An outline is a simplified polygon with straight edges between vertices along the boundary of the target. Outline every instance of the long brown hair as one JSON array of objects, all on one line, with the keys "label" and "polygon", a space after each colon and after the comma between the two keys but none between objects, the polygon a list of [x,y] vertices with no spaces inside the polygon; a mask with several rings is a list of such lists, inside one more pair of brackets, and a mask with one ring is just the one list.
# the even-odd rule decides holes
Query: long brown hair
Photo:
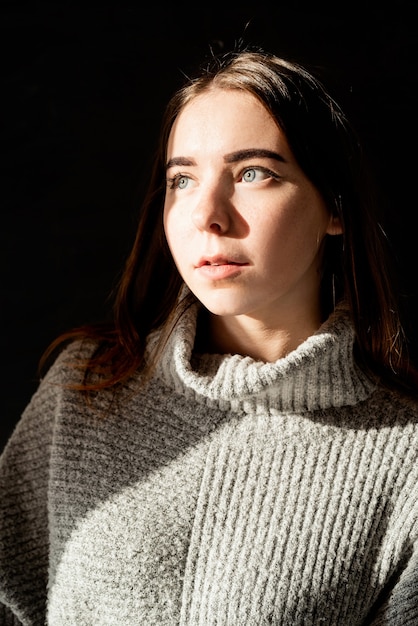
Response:
[{"label": "long brown hair", "polygon": [[[166,146],[173,123],[186,104],[198,95],[214,87],[247,91],[256,96],[276,120],[285,135],[299,165],[323,196],[331,213],[338,216],[343,226],[343,236],[326,237],[321,292],[324,319],[328,316],[338,302],[344,299],[349,307],[355,328],[358,358],[365,370],[380,377],[389,385],[416,390],[417,378],[409,358],[386,248],[387,244],[377,213],[378,203],[373,182],[369,176],[368,165],[357,135],[339,106],[316,77],[304,67],[260,50],[245,49],[211,57],[188,82],[174,94],[168,104],[162,122],[161,133],[149,184],[139,215],[136,238],[121,278],[114,302],[113,323],[82,327],[61,336],[53,343],[48,353],[73,338],[91,338],[97,341],[97,350],[86,366],[86,372],[101,371],[104,375],[92,387],[99,388],[109,387],[123,381],[139,368],[149,375],[158,353],[150,363],[145,361],[146,338],[152,330],[161,329],[159,352],[182,310],[194,300],[191,294],[179,305],[179,296],[183,283],[171,257],[165,238],[162,218],[165,189]],[[90,387],[86,378],[84,388]]]}]

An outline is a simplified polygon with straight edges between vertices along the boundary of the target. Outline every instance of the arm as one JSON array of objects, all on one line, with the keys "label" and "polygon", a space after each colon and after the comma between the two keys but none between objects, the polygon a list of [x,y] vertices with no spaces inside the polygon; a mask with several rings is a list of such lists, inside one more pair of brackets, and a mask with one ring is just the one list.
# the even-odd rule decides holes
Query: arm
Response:
[{"label": "arm", "polygon": [[365,622],[370,626],[416,626],[418,623],[418,545],[415,545],[407,564],[391,589],[379,607],[375,616],[370,622]]},{"label": "arm", "polygon": [[24,626],[20,620],[12,613],[12,611],[5,606],[0,603],[0,626]]},{"label": "arm", "polygon": [[49,543],[48,498],[51,453],[53,448],[54,426],[61,404],[63,384],[75,376],[74,361],[79,353],[79,347],[72,345],[62,352],[47,374],[24,412],[0,458],[0,626],[16,626],[20,624],[35,626],[45,624],[47,600]]},{"label": "arm", "polygon": [[50,451],[52,438],[55,388],[45,382],[41,386],[28,406],[4,450],[0,460],[0,590],[1,624],[44,624],[45,614],[48,561],[48,526],[47,499]]}]

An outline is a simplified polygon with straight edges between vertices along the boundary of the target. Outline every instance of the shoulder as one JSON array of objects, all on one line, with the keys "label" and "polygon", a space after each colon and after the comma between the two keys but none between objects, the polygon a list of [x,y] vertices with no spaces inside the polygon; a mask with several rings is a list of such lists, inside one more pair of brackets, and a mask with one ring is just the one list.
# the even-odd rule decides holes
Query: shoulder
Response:
[{"label": "shoulder", "polygon": [[99,348],[98,342],[90,339],[78,339],[72,341],[59,349],[55,354],[40,382],[40,388],[50,385],[67,386],[69,387],[82,384],[84,377],[93,357]]},{"label": "shoulder", "polygon": [[45,374],[40,380],[37,388],[25,408],[9,440],[9,444],[13,443],[21,449],[26,446],[31,450],[35,441],[43,441],[43,448],[45,448],[46,442],[52,438],[52,433],[56,419],[66,395],[72,394],[73,402],[78,402],[79,393],[76,387],[82,384],[89,361],[99,346],[90,340],[76,340],[61,348],[54,357]]},{"label": "shoulder", "polygon": [[405,432],[405,430],[411,434],[415,433],[415,437],[418,438],[418,398],[413,394],[397,389],[392,389],[385,386],[377,385],[375,391],[371,396],[366,404],[369,412],[380,426],[388,426]]}]

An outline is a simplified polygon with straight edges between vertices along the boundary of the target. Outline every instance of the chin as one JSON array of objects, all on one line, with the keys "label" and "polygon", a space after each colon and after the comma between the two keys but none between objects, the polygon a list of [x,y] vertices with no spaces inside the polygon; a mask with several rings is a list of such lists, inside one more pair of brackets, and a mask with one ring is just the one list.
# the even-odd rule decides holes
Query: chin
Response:
[{"label": "chin", "polygon": [[243,315],[247,313],[252,309],[248,302],[243,301],[235,296],[225,293],[225,291],[219,290],[218,293],[209,295],[200,293],[195,291],[195,295],[207,310],[214,315],[221,316],[234,316]]}]

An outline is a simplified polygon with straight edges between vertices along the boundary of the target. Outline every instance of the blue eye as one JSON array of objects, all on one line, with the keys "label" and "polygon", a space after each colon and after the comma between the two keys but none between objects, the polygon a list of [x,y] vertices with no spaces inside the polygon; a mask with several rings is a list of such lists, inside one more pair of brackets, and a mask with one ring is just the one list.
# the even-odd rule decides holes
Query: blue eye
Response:
[{"label": "blue eye", "polygon": [[185,189],[188,185],[190,180],[189,177],[184,175],[179,174],[172,177],[174,178],[170,178],[166,181],[170,184],[170,189]]},{"label": "blue eye", "polygon": [[177,180],[177,186],[179,189],[183,189],[186,187],[187,187],[189,179],[185,176],[179,176]]},{"label": "blue eye", "polygon": [[242,181],[246,183],[256,183],[264,181],[270,179],[278,180],[281,178],[278,174],[267,168],[259,166],[254,166],[248,168],[243,171],[242,177]]},{"label": "blue eye", "polygon": [[256,179],[256,175],[257,173],[255,169],[249,169],[245,171],[243,175],[243,180],[246,182],[252,182]]}]

